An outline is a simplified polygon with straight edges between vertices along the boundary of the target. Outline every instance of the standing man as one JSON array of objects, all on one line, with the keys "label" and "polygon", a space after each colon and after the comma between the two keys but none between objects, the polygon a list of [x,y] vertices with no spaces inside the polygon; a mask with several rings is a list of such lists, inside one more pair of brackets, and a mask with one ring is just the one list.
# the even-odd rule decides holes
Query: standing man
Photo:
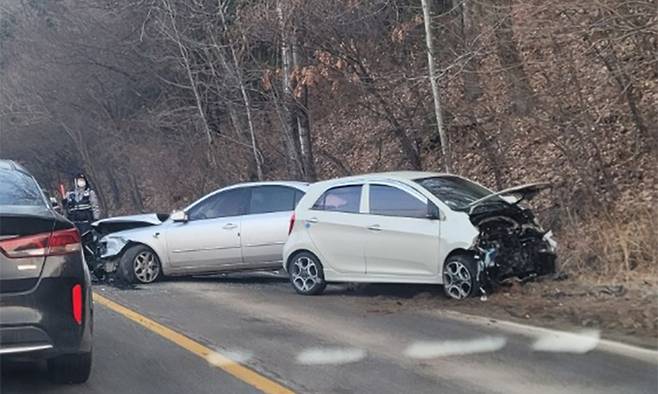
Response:
[{"label": "standing man", "polygon": [[91,223],[100,218],[100,210],[96,193],[90,187],[84,174],[80,173],[74,177],[74,189],[68,192],[64,200],[64,208],[67,216],[78,228],[81,235],[91,229]]}]

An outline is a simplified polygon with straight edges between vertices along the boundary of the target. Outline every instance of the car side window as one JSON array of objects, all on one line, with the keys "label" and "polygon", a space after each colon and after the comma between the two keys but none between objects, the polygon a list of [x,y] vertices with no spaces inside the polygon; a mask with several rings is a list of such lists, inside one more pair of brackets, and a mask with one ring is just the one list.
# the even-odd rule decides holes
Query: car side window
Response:
[{"label": "car side window", "polygon": [[341,186],[332,188],[324,192],[322,196],[317,200],[311,209],[329,211],[353,213],[359,213],[362,188],[362,185],[352,185],[348,186]]},{"label": "car side window", "polygon": [[421,201],[410,194],[400,189],[394,187],[382,185],[370,185],[369,192],[369,200],[370,214],[377,215],[418,218],[426,218],[428,211],[427,203]]},{"label": "car side window", "polygon": [[207,198],[191,208],[187,213],[189,220],[200,220],[234,216],[245,215],[249,196],[249,190],[242,188],[238,188],[218,193]]},{"label": "car side window", "polygon": [[249,211],[250,214],[260,214],[264,213],[293,211],[297,201],[296,198],[297,190],[293,188],[284,186],[259,186],[251,188],[251,195]]}]

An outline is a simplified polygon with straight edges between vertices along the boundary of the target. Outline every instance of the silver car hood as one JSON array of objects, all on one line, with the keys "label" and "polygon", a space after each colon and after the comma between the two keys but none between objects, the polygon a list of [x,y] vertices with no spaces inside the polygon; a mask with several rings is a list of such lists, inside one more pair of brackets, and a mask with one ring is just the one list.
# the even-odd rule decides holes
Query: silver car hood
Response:
[{"label": "silver car hood", "polygon": [[130,215],[125,216],[121,216],[103,219],[97,221],[91,224],[93,226],[97,226],[105,224],[133,223],[141,223],[154,225],[158,225],[163,222],[156,213],[152,213],[148,214]]}]

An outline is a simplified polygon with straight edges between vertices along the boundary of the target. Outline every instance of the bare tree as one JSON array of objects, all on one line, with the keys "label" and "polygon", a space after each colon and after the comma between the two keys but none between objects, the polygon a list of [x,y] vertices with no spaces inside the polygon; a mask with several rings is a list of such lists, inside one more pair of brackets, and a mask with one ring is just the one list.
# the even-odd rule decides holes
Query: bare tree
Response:
[{"label": "bare tree", "polygon": [[438,133],[440,137],[441,146],[443,157],[444,168],[447,173],[451,172],[451,163],[449,141],[443,123],[443,117],[441,111],[440,96],[438,82],[438,76],[435,61],[435,49],[433,43],[431,23],[431,12],[427,0],[421,0],[423,12],[427,50],[429,77],[432,88],[432,93],[434,104],[434,110],[437,126]]}]

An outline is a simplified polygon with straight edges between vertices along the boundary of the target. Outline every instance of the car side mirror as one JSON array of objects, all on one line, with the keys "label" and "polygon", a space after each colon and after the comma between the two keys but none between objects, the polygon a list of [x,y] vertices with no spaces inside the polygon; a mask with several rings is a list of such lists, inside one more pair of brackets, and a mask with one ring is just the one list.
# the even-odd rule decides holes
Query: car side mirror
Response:
[{"label": "car side mirror", "polygon": [[187,222],[189,219],[187,213],[184,211],[173,211],[170,217],[174,222]]},{"label": "car side mirror", "polygon": [[431,220],[443,220],[444,218],[441,212],[437,206],[432,202],[428,200],[427,209],[428,209],[427,214],[427,218]]}]

